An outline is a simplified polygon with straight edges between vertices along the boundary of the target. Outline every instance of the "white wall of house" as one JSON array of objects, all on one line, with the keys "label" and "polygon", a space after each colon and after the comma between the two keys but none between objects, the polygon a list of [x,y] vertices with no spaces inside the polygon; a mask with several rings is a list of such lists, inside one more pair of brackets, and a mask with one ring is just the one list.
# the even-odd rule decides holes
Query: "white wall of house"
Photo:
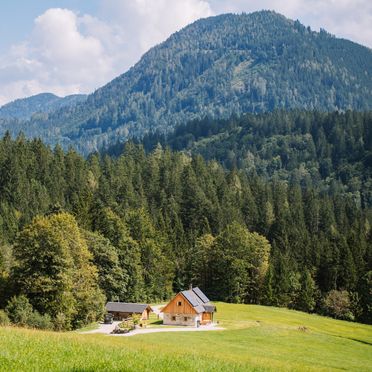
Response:
[{"label": "white wall of house", "polygon": [[201,321],[201,314],[180,314],[164,313],[163,316],[163,324],[166,325],[175,325],[192,326],[196,327],[197,325],[197,321]]}]

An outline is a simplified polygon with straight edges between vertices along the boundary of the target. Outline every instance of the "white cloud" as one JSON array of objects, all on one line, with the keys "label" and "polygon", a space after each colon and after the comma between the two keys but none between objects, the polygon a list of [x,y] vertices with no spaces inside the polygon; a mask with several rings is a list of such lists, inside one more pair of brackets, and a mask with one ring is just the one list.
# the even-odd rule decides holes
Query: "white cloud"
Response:
[{"label": "white cloud", "polygon": [[103,13],[107,15],[106,22],[88,14],[82,15],[67,9],[51,8],[34,20],[34,28],[28,40],[12,47],[6,55],[0,58],[0,105],[14,99],[28,96],[42,92],[51,92],[62,96],[75,93],[87,93],[92,91],[128,69],[132,65],[152,46],[162,41],[173,32],[199,18],[212,15],[208,2],[201,0],[147,0],[115,1],[107,0],[103,3]]},{"label": "white cloud", "polygon": [[100,23],[93,18],[81,17],[69,10],[56,8],[58,9],[50,9],[35,19],[34,28],[28,40],[19,45],[13,46],[7,55],[0,59],[0,83],[2,87],[1,91],[0,102],[47,91],[62,95],[90,91],[111,78],[111,61],[99,39],[90,35],[84,35],[79,28],[85,23]]},{"label": "white cloud", "polygon": [[122,37],[128,52],[128,56],[125,62],[129,65],[134,64],[142,54],[146,52],[149,48],[165,40],[169,35],[196,20],[201,18],[210,16],[214,14],[208,1],[202,0],[133,0],[127,1],[105,0],[103,8],[104,17],[122,31]]}]

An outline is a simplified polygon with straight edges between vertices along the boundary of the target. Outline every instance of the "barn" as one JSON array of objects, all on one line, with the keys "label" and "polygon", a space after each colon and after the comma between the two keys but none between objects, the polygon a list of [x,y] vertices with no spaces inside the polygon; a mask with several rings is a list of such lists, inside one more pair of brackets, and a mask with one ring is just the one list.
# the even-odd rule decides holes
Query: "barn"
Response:
[{"label": "barn", "polygon": [[188,290],[182,291],[177,294],[161,311],[163,314],[163,324],[168,325],[174,325],[193,326],[204,325],[212,323],[214,314],[216,312],[216,308],[199,288],[195,287]]},{"label": "barn", "polygon": [[113,315],[113,319],[119,321],[124,320],[134,315],[139,315],[141,320],[148,320],[150,312],[152,312],[152,308],[147,304],[132,303],[112,302],[108,302],[106,305],[106,309],[108,313]]}]

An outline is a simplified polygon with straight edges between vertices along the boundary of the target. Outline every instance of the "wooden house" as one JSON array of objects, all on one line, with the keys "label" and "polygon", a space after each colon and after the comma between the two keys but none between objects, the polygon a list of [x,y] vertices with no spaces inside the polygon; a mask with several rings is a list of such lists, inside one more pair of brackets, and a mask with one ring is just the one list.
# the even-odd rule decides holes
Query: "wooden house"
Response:
[{"label": "wooden house", "polygon": [[163,313],[163,324],[168,325],[196,326],[209,324],[213,322],[213,316],[216,311],[216,307],[214,306],[200,289],[198,287],[180,292],[160,311]]},{"label": "wooden house", "polygon": [[141,320],[148,320],[150,312],[152,312],[152,308],[147,304],[130,303],[114,302],[108,302],[106,305],[107,312],[113,315],[113,319],[121,321],[133,316],[134,314],[139,315]]}]

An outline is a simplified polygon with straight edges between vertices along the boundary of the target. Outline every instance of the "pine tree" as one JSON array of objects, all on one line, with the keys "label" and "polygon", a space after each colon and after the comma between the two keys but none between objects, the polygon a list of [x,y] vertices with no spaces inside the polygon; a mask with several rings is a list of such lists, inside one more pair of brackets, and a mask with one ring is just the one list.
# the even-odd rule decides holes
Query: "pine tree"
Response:
[{"label": "pine tree", "polygon": [[295,305],[296,309],[308,312],[312,312],[314,310],[316,302],[315,300],[316,294],[316,287],[315,282],[310,273],[309,270],[305,270],[301,277],[301,289],[299,293],[298,298]]}]

